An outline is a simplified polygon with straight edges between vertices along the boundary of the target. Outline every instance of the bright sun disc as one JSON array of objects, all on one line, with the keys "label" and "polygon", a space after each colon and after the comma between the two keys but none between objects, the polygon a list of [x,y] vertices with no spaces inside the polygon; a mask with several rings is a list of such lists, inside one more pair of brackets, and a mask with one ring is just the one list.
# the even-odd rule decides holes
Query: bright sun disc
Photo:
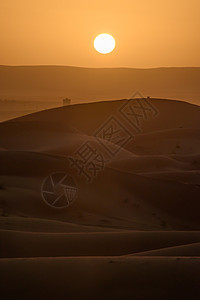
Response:
[{"label": "bright sun disc", "polygon": [[115,47],[115,40],[111,35],[107,34],[101,34],[97,36],[94,41],[94,47],[96,50],[97,51],[102,54],[107,54],[111,52]]}]

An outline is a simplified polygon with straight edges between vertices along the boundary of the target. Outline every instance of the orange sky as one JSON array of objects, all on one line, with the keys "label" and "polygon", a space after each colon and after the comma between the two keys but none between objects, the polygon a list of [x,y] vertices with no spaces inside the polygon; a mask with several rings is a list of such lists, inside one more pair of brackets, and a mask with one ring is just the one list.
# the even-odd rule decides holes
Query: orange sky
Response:
[{"label": "orange sky", "polygon": [[[61,65],[69,65],[91,67],[133,67],[142,68],[166,66],[200,66],[200,36],[199,32],[200,26],[200,0],[136,0],[103,0],[99,1],[87,0],[0,0],[0,64],[17,65],[36,65],[40,64]],[[110,33],[116,39],[116,48],[112,53],[105,55],[97,53],[93,47],[93,40],[99,33]]]}]

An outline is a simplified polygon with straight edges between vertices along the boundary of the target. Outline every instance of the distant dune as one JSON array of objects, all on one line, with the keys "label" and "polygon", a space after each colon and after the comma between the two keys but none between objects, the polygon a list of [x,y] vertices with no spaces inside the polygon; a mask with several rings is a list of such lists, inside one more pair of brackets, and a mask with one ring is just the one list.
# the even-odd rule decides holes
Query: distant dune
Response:
[{"label": "distant dune", "polygon": [[1,98],[0,96],[0,122],[19,117],[32,113],[43,110],[60,106],[62,106],[62,101],[42,101],[38,100],[36,101],[32,100],[32,101],[25,99],[23,101],[19,100],[10,100],[5,97]]},{"label": "distant dune", "polygon": [[140,91],[144,96],[148,95],[152,97],[178,99],[189,101],[198,104],[200,103],[200,86],[199,82],[200,74],[200,68],[166,68],[144,69],[118,68],[87,68],[56,66],[0,66],[0,99],[34,100],[58,101],[65,97],[71,98],[74,103],[79,103],[91,101],[127,98],[131,97],[136,91]]}]

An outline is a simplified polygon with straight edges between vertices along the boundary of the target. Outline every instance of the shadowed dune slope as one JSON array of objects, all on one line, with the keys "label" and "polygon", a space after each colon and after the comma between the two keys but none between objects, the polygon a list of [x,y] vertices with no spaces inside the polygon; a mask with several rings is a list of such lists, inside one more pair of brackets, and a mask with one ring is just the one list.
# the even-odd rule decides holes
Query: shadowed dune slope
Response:
[{"label": "shadowed dune slope", "polygon": [[[1,208],[4,215],[22,215],[34,218],[41,218],[58,220],[79,224],[115,228],[124,228],[142,230],[181,229],[200,230],[199,218],[200,204],[199,200],[200,192],[200,121],[200,107],[185,102],[168,100],[151,99],[151,104],[157,112],[156,116],[149,115],[140,121],[140,133],[136,133],[131,124],[120,113],[122,105],[127,104],[126,100],[111,101],[77,105],[47,110],[2,123],[0,125],[0,147],[4,149],[0,153],[0,184]],[[57,211],[48,207],[42,199],[41,194],[42,183],[45,177],[54,172],[68,172],[75,178],[79,191],[78,198],[73,205],[65,210]],[[77,170],[71,167],[68,159],[84,142],[88,142],[98,151],[104,153],[106,164],[89,185],[83,175],[79,176]],[[128,131],[132,133],[133,139],[121,148],[118,154],[113,156],[106,152],[106,147],[117,147],[111,139],[108,144],[104,139],[97,140],[93,134],[111,115],[115,117]],[[145,100],[138,99],[141,104],[145,104]],[[128,104],[135,104],[135,100],[130,100]]]},{"label": "shadowed dune slope", "polygon": [[200,295],[199,284],[200,259],[196,258],[183,258],[179,259],[173,258],[155,258],[135,257],[123,258],[101,257],[93,258],[89,257],[79,258],[40,258],[34,259],[30,258],[16,259],[1,259],[0,266],[3,275],[0,284],[2,298],[10,299],[14,297],[28,299],[61,299],[65,298],[70,299],[135,299],[139,300],[148,299],[162,300],[177,299],[199,299]]},{"label": "shadowed dune slope", "polygon": [[[44,111],[9,121],[0,124],[0,267],[2,274],[0,284],[0,296],[4,299],[134,299],[142,300],[194,299],[200,299],[200,261],[199,257],[200,227],[200,107],[180,101],[152,99],[151,104],[157,113],[155,117],[151,114],[141,119],[139,132],[119,113],[126,100],[112,101],[70,106]],[[70,174],[76,183],[78,194],[73,204],[64,209],[56,209],[44,202],[44,181],[51,173],[60,172]],[[96,151],[106,157],[105,165],[92,179],[90,183],[70,163],[69,159],[86,141]],[[97,139],[92,134],[112,116],[132,135],[132,140],[118,149],[115,140]],[[50,194],[53,200],[60,194],[56,186],[51,185]],[[120,151],[114,155],[109,154],[116,149]]]},{"label": "shadowed dune slope", "polygon": [[39,233],[1,230],[0,235],[2,244],[0,254],[1,257],[39,257],[78,256],[116,256],[140,252],[147,250],[151,250],[173,246],[177,246],[191,243],[200,242],[200,233],[196,231],[196,232],[173,231],[163,232],[128,231],[114,232],[110,232],[60,233]]}]

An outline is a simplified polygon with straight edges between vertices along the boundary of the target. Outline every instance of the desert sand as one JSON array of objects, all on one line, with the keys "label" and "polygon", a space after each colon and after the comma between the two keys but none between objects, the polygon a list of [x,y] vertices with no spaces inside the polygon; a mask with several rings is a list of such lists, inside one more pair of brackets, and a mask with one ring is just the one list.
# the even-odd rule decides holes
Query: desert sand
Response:
[{"label": "desert sand", "polygon": [[[120,109],[128,100],[105,101],[61,107],[38,112],[0,123],[0,206],[1,210],[0,225],[0,243],[1,295],[3,299],[200,299],[200,293],[200,160],[200,106],[186,102],[164,99],[149,99],[156,112],[156,116],[141,119],[140,132],[136,132],[131,123],[120,114]],[[78,189],[77,198],[68,208],[56,209],[47,204],[42,197],[43,182],[51,173],[60,172],[69,174],[74,178]],[[77,169],[71,166],[69,159],[85,141],[89,143],[97,150],[105,155],[106,161],[104,168],[88,183],[85,177],[78,174]],[[132,136],[129,142],[121,147],[116,155],[108,155],[105,149],[109,146],[111,150],[116,149],[113,141],[106,142],[103,138],[96,139],[95,134],[110,117],[115,117]]]}]

